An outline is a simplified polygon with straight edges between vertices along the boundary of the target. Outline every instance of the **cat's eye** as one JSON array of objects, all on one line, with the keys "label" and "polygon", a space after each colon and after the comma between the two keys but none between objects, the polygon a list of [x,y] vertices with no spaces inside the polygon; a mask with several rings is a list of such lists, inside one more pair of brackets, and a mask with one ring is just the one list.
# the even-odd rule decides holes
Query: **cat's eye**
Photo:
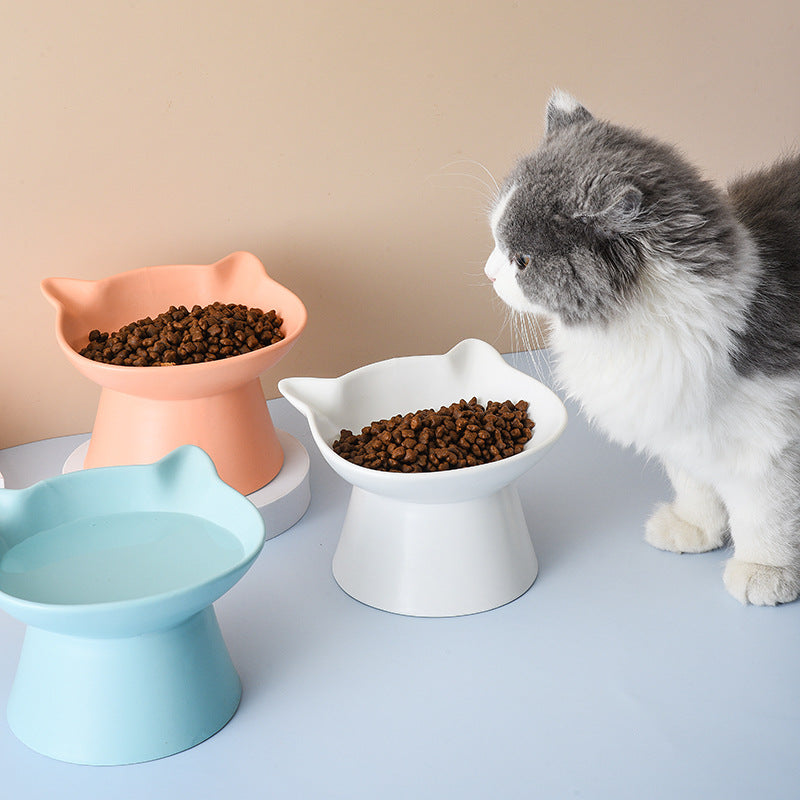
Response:
[{"label": "cat's eye", "polygon": [[530,266],[532,260],[530,255],[519,254],[514,257],[513,261],[519,270],[523,270]]}]

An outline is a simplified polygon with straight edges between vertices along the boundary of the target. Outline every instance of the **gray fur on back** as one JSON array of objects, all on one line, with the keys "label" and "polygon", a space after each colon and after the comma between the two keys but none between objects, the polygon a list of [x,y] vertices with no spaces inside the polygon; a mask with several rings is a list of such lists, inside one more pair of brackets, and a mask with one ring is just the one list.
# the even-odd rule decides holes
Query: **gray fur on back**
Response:
[{"label": "gray fur on back", "polygon": [[746,327],[739,336],[739,349],[734,355],[734,364],[741,374],[760,372],[773,375],[800,368],[800,158],[796,157],[779,162],[769,169],[752,174],[733,183],[729,190],[730,199],[740,221],[750,232],[756,244],[761,264],[760,279],[758,289],[748,310]]}]

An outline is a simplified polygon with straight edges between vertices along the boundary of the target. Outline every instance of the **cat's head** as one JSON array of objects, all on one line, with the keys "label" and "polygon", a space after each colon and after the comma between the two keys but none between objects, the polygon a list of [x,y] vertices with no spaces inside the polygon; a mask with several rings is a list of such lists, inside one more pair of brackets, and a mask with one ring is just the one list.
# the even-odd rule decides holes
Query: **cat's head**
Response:
[{"label": "cat's head", "polygon": [[569,95],[556,90],[547,106],[544,139],[537,150],[519,161],[503,184],[489,221],[496,244],[485,269],[498,295],[512,308],[552,316],[567,324],[604,323],[628,308],[657,270],[684,270],[698,275],[718,271],[731,254],[733,222],[724,200],[674,149],[635,132],[599,120]]}]

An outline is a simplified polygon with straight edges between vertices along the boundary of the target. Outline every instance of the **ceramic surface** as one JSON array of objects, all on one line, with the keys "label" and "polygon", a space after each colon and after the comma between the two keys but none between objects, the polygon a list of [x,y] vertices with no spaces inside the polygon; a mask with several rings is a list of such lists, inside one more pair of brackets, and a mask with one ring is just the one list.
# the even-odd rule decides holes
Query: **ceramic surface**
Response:
[{"label": "ceramic surface", "polygon": [[169,755],[206,739],[228,721],[238,705],[241,688],[210,605],[240,579],[259,554],[264,541],[264,522],[256,507],[218,478],[212,460],[197,447],[184,446],[154,464],[85,470],[45,480],[23,490],[0,490],[0,608],[29,625],[8,707],[9,724],[16,735],[33,749],[63,760],[95,764],[129,763]]},{"label": "ceramic surface", "polygon": [[[562,433],[568,419],[562,401],[543,384],[508,365],[495,349],[474,338],[460,343],[446,354],[395,358],[369,365],[335,379],[289,378],[278,383],[282,394],[307,417],[313,437],[326,462],[354,487],[334,561],[334,574],[344,590],[370,605],[405,614],[440,616],[469,613],[495,607],[516,598],[533,583],[538,567],[513,483],[542,458]],[[378,471],[358,466],[337,455],[331,446],[345,428],[355,432],[374,421],[426,408],[435,408],[475,396],[479,402],[526,399],[535,425],[533,436],[521,453],[496,462],[444,472],[404,474]]]},{"label": "ceramic surface", "polygon": [[[237,252],[211,265],[169,265],[136,269],[96,281],[52,277],[42,281],[42,291],[56,309],[56,340],[69,361],[81,374],[103,387],[85,467],[151,463],[182,444],[196,444],[211,455],[222,478],[245,495],[267,484],[281,469],[283,454],[268,412],[258,376],[279,361],[292,348],[307,322],[307,312],[302,302],[292,292],[268,276],[261,262],[251,253]],[[146,316],[154,316],[174,305],[206,305],[216,301],[241,303],[267,311],[274,308],[283,318],[284,339],[279,343],[242,355],[207,363],[158,367],[129,367],[99,363],[79,355],[91,330],[112,331]]]},{"label": "ceramic surface", "polygon": [[[567,420],[566,410],[558,397],[540,382],[508,365],[497,351],[486,343],[474,339],[463,341],[445,354],[395,358],[369,365],[335,379],[289,378],[279,381],[279,391],[307,417],[313,437],[323,456],[333,469],[350,483],[368,491],[402,500],[438,503],[490,494],[513,481],[535,464],[561,435]],[[337,455],[330,446],[345,428],[355,432],[374,421],[425,408],[437,408],[474,396],[479,402],[526,399],[530,404],[529,413],[535,424],[534,434],[521,453],[501,461],[446,472],[403,474],[376,471],[356,465]]]}]

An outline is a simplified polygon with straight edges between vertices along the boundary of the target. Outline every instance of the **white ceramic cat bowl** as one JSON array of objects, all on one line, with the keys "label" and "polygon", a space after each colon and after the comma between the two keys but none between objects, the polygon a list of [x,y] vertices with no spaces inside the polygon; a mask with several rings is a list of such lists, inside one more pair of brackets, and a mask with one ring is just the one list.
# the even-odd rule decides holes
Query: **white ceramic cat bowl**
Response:
[{"label": "white ceramic cat bowl", "polygon": [[188,444],[151,465],[88,469],[45,480],[24,490],[0,490],[0,608],[28,625],[7,709],[9,725],[20,740],[40,753],[69,762],[102,765],[134,763],[167,756],[196,745],[222,728],[236,712],[241,694],[240,682],[223,640],[212,604],[245,574],[264,543],[264,521],[255,506],[219,478],[209,455]]},{"label": "white ceramic cat bowl", "polygon": [[[340,538],[333,560],[333,575],[343,591],[367,605],[405,615],[439,617],[470,614],[502,606],[526,592],[537,576],[538,565],[515,482],[549,450],[565,428],[567,415],[562,401],[543,384],[508,365],[497,351],[484,342],[472,339],[460,343],[444,355],[395,358],[369,365],[335,379],[290,378],[279,381],[280,392],[307,417],[315,443],[332,469],[353,486]],[[331,446],[344,428],[357,432],[372,422],[423,409],[439,407],[476,396],[479,402],[527,399],[535,426],[533,436],[520,453],[496,462],[436,473],[392,473],[358,466],[336,454]]]}]

